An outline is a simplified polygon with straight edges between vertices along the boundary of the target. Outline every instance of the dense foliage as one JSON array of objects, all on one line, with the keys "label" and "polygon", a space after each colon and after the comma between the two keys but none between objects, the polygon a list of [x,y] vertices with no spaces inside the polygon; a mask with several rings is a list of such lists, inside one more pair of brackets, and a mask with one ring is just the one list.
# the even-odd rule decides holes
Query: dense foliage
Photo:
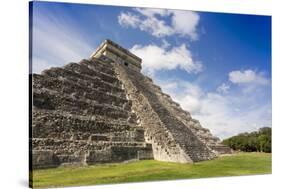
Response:
[{"label": "dense foliage", "polygon": [[271,128],[267,127],[263,127],[265,128],[261,128],[257,131],[249,133],[242,133],[224,140],[223,139],[223,144],[224,144],[230,147],[235,150],[243,151],[248,152],[257,152],[255,151],[262,152],[266,152],[271,153]]}]

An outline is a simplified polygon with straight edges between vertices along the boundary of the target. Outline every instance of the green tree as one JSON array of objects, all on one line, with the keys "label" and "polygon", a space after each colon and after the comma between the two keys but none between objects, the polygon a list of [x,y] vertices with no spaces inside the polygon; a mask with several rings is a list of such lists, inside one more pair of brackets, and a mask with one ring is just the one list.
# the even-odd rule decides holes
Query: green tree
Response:
[{"label": "green tree", "polygon": [[272,132],[270,127],[263,127],[256,131],[249,133],[242,133],[224,140],[223,141],[222,143],[226,145],[235,150],[241,151],[252,152],[257,151],[271,153],[271,132]]}]

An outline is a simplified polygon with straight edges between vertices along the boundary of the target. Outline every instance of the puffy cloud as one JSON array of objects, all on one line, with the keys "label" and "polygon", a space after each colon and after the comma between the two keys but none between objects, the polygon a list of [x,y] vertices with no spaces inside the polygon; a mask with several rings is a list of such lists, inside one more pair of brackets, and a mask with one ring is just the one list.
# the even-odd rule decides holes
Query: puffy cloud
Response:
[{"label": "puffy cloud", "polygon": [[118,17],[118,21],[120,25],[127,27],[130,27],[137,28],[139,23],[140,23],[140,19],[139,16],[133,15],[132,13],[128,12],[129,13],[124,13],[122,12]]},{"label": "puffy cloud", "polygon": [[148,46],[134,45],[130,50],[131,52],[142,58],[143,62],[143,68],[144,72],[149,73],[147,74],[153,75],[155,71],[160,70],[172,70],[178,68],[182,69],[189,73],[197,73],[201,71],[202,69],[202,64],[199,62],[193,60],[191,52],[187,49],[186,45],[183,44],[179,46],[171,48],[170,50],[160,47],[156,45],[146,45]]},{"label": "puffy cloud", "polygon": [[184,36],[185,35],[189,36],[193,39],[197,39],[198,36],[196,32],[196,28],[198,24],[199,20],[199,15],[196,13],[190,11],[186,11],[178,10],[176,11],[172,11],[173,16],[172,17],[172,25],[174,29],[175,33],[176,33],[180,34]]},{"label": "puffy cloud", "polygon": [[[234,94],[230,96],[224,96],[210,93],[205,96],[202,100],[201,108],[201,112],[197,114],[194,114],[194,117],[199,120],[203,126],[208,128],[212,131],[214,135],[218,136],[221,138],[226,138],[235,135],[239,133],[252,131],[256,130],[261,127],[267,126],[271,126],[272,122],[271,117],[271,104],[269,103],[256,104],[246,103],[247,98],[251,97],[243,97],[240,93],[235,93],[236,97],[235,100]],[[254,103],[259,103],[258,101]],[[238,101],[241,100],[241,102]]]},{"label": "puffy cloud", "polygon": [[[173,10],[157,9],[138,8],[133,10],[135,12],[121,12],[119,16],[118,15],[118,20],[119,24],[125,27],[139,28],[141,30],[149,33],[154,36],[158,37],[162,37],[177,34],[184,37],[188,37],[193,40],[195,40],[199,37],[196,31],[199,21],[200,17],[197,13],[190,11],[177,10]],[[171,19],[169,23],[168,21],[169,17]]]},{"label": "puffy cloud", "polygon": [[155,16],[147,17],[144,19],[143,19],[139,16],[132,13],[131,12],[125,13],[122,12],[118,17],[118,21],[120,25],[127,27],[138,28],[142,31],[144,31],[148,32],[157,37],[162,37],[166,35],[171,35],[173,31],[172,32],[172,28],[171,28],[165,24],[166,23],[162,20],[157,19]]},{"label": "puffy cloud", "polygon": [[261,73],[257,73],[254,71],[249,69],[249,70],[240,71],[240,70],[233,71],[229,73],[229,79],[232,83],[237,84],[257,84],[264,85],[269,83],[269,80]]}]

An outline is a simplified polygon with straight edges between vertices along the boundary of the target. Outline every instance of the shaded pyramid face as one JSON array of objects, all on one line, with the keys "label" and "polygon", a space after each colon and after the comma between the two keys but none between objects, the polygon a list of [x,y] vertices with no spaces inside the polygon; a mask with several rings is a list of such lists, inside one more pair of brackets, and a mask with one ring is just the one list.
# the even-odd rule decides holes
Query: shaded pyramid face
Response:
[{"label": "shaded pyramid face", "polygon": [[70,164],[89,164],[113,162],[119,162],[136,159],[154,159],[164,161],[187,163],[211,159],[215,157],[220,153],[229,153],[230,149],[220,144],[218,139],[212,136],[208,129],[202,128],[199,122],[195,120],[166,94],[162,92],[160,87],[156,86],[151,79],[141,74],[141,59],[109,40],[106,40],[92,56],[77,63],[71,63],[61,68],[52,68],[44,71],[40,74],[32,74],[32,82],[33,103],[32,112],[32,162],[33,168],[53,167]]}]

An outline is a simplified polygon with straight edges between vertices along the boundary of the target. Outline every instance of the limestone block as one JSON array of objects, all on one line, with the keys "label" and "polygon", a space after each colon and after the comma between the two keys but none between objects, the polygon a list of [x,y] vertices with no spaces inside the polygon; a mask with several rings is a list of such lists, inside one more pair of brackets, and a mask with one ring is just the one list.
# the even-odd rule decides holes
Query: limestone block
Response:
[{"label": "limestone block", "polygon": [[33,150],[32,153],[32,164],[33,168],[48,168],[55,167],[59,166],[60,162],[58,157],[52,152],[54,151],[48,150]]}]

